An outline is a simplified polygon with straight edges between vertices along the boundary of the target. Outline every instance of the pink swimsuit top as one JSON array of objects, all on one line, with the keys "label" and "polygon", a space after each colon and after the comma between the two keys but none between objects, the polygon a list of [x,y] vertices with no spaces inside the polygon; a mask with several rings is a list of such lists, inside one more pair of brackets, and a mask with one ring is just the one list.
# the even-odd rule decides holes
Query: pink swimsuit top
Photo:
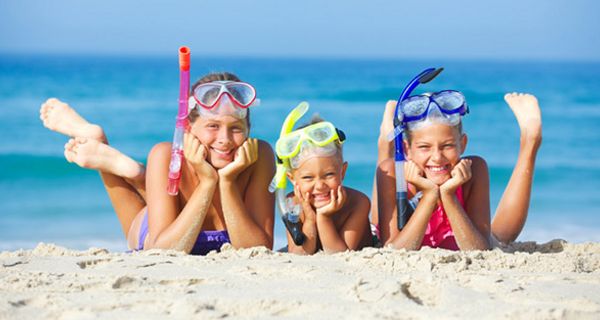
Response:
[{"label": "pink swimsuit top", "polygon": [[[448,218],[444,209],[441,205],[439,205],[433,212],[426,229],[424,237],[423,236],[422,246],[427,246],[435,248],[442,248],[452,250],[460,250],[457,244]],[[457,188],[456,193],[457,198],[462,207],[464,208],[464,203],[462,186]]]}]

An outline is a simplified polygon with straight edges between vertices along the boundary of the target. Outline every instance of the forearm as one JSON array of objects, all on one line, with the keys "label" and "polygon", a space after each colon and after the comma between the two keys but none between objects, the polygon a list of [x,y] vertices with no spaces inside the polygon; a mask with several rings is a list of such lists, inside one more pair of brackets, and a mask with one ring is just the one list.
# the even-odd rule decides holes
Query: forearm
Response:
[{"label": "forearm", "polygon": [[237,185],[233,182],[224,179],[220,179],[219,184],[219,190],[224,218],[227,229],[232,245],[237,248],[245,248],[257,246],[264,246],[268,248],[272,248],[272,240],[263,228],[257,224],[246,209]]},{"label": "forearm", "polygon": [[340,235],[339,235],[332,218],[323,214],[317,214],[317,227],[319,238],[325,252],[330,253],[342,252],[348,250],[349,248]]},{"label": "forearm", "polygon": [[[391,244],[394,248],[399,249],[403,248],[409,250],[417,250],[421,248],[425,232],[431,216],[437,205],[438,196],[432,193],[431,193],[423,196],[413,214],[404,228],[391,237],[385,245]],[[391,234],[395,234],[392,231]]]},{"label": "forearm", "polygon": [[312,219],[306,219],[302,225],[302,231],[305,236],[305,240],[301,246],[298,246],[290,239],[288,244],[289,252],[297,254],[306,255],[314,254],[317,250],[318,231],[317,228],[316,221]]},{"label": "forearm", "polygon": [[441,198],[445,211],[450,223],[456,242],[461,250],[485,250],[489,249],[488,237],[484,236],[475,226],[456,197],[455,193],[442,192]]},{"label": "forearm", "polygon": [[189,253],[192,249],[200,232],[213,198],[214,193],[216,189],[216,181],[205,181],[200,183],[181,212],[173,222],[164,230],[153,239],[149,245],[152,248],[172,249],[182,251]]}]

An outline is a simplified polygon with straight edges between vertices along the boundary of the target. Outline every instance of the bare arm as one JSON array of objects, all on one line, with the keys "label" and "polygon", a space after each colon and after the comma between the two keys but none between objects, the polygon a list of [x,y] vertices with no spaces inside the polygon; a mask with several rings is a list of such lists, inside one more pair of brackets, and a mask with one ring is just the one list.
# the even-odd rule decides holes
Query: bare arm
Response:
[{"label": "bare arm", "polygon": [[348,249],[353,250],[359,250],[368,245],[372,245],[372,240],[369,221],[370,203],[368,197],[359,191],[347,188],[349,205],[351,211],[349,216],[341,227],[339,232]]},{"label": "bare arm", "polygon": [[407,163],[405,167],[405,172],[407,181],[419,184],[420,188],[423,192],[423,196],[408,223],[402,230],[398,230],[397,225],[397,204],[395,200],[396,194],[394,162],[392,158],[381,163],[378,169],[378,181],[379,217],[382,242],[386,245],[391,245],[395,248],[404,248],[408,250],[416,250],[421,248],[423,237],[432,214],[436,207],[439,197],[439,191],[437,186],[430,181],[424,181],[421,173],[414,163]]},{"label": "bare arm", "polygon": [[[147,196],[149,220],[148,248],[157,248],[181,250],[188,253],[192,250],[213,198],[217,180],[216,173],[202,177],[185,206],[180,213],[178,197],[169,196],[166,192],[168,178],[168,170],[171,147],[169,143],[163,143],[153,147],[148,159],[147,182]],[[187,161],[193,158],[204,161],[205,149],[200,147],[198,142],[193,151],[189,149],[189,143],[185,143],[185,153],[193,153],[193,155],[187,154],[183,166],[189,165]]]},{"label": "bare arm", "polygon": [[[274,201],[274,195],[268,191],[268,185],[274,173],[275,168],[273,151],[267,143],[250,138],[238,149],[233,162],[219,171],[219,189],[225,221],[232,245],[237,248],[243,248],[257,246],[263,246],[272,249],[273,243]],[[243,194],[236,182],[239,174],[253,165],[253,170],[247,187]]]}]

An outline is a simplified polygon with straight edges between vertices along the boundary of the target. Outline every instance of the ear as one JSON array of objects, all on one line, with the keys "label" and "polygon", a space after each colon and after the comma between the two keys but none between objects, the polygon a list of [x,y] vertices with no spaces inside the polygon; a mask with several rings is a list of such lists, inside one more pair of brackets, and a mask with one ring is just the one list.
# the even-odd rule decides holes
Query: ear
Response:
[{"label": "ear", "polygon": [[411,159],[410,144],[409,145],[408,141],[403,139],[402,141],[404,154],[405,154],[406,159],[410,160]]},{"label": "ear", "polygon": [[348,166],[348,162],[345,161],[342,165],[341,177],[342,181],[344,180],[346,172]]},{"label": "ear", "polygon": [[286,175],[288,178],[292,183],[293,184],[295,184],[295,181],[293,173],[289,171],[288,172],[287,170]]},{"label": "ear", "polygon": [[461,155],[463,154],[466,149],[468,140],[468,138],[466,134],[462,134],[461,139],[460,137],[461,147]]}]

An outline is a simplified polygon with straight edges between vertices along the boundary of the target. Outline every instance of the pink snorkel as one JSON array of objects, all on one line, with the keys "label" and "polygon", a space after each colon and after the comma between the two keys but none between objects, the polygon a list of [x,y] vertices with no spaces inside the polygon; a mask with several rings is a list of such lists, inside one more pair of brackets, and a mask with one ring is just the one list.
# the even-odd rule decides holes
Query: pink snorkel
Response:
[{"label": "pink snorkel", "polygon": [[179,184],[181,176],[181,168],[183,157],[183,136],[188,124],[187,115],[188,117],[188,102],[190,82],[190,76],[189,72],[190,68],[190,51],[188,47],[183,46],[179,48],[180,87],[179,104],[175,130],[173,138],[171,156],[169,168],[167,193],[174,196],[178,194]]}]

